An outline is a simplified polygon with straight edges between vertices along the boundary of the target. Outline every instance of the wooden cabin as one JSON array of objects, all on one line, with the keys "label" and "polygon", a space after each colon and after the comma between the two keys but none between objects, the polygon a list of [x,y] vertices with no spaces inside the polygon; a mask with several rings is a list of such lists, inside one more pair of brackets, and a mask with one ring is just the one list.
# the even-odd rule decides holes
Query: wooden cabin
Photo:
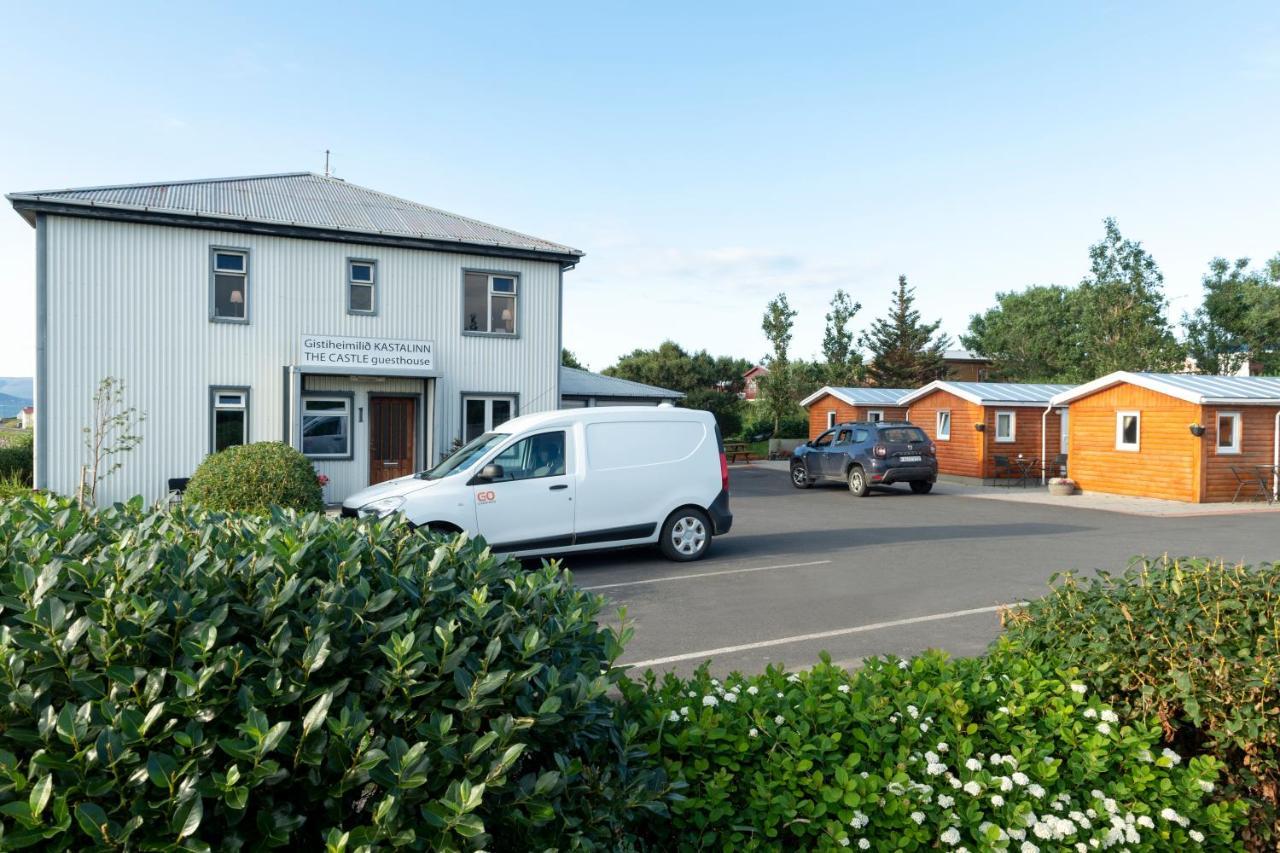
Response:
[{"label": "wooden cabin", "polygon": [[801,405],[809,412],[809,436],[811,440],[837,424],[857,421],[906,420],[906,409],[899,404],[899,399],[909,392],[904,389],[837,387],[826,386],[801,401]]},{"label": "wooden cabin", "polygon": [[[900,403],[907,407],[907,419],[921,428],[935,443],[940,474],[982,482],[1012,477],[1020,458],[1038,480],[1044,475],[1055,476],[1060,473],[1059,456],[1067,451],[1063,436],[1068,430],[1067,416],[1063,408],[1050,408],[1050,399],[1072,387],[1065,385],[970,382],[939,380],[901,397]],[[1008,460],[1009,466],[1001,466],[997,457]]]},{"label": "wooden cabin", "polygon": [[1200,503],[1250,499],[1276,492],[1276,466],[1280,464],[1280,377],[1214,376],[1117,372],[1057,395],[1052,402],[1068,407],[1071,426],[1069,440],[1069,474],[1082,491],[1120,494]]}]

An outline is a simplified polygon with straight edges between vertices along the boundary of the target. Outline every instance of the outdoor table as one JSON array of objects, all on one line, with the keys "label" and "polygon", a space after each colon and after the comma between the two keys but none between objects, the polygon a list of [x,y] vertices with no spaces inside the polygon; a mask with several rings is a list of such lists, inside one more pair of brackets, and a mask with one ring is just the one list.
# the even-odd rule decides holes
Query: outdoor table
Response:
[{"label": "outdoor table", "polygon": [[1019,470],[1021,479],[1021,483],[1024,489],[1032,476],[1032,472],[1037,468],[1039,461],[1037,457],[1025,457],[1019,454],[1013,461]]}]

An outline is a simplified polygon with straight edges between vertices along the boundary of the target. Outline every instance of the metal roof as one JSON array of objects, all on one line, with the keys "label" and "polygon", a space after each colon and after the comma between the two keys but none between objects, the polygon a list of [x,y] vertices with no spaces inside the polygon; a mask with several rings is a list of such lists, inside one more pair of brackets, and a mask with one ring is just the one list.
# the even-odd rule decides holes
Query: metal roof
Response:
[{"label": "metal roof", "polygon": [[328,229],[577,256],[584,254],[577,249],[451,213],[353,184],[338,178],[307,172],[12,193],[5,197],[20,208],[22,203],[49,203],[177,216],[235,220],[307,228]]},{"label": "metal roof", "polygon": [[1074,386],[1062,384],[966,382],[938,380],[902,398],[901,403],[907,404],[937,390],[947,391],[978,405],[1038,405],[1047,406],[1055,396],[1071,390]]},{"label": "metal roof", "polygon": [[800,405],[805,408],[825,395],[830,394],[852,406],[875,405],[896,406],[901,398],[909,393],[909,389],[893,389],[870,387],[841,387],[825,386],[801,401]]},{"label": "metal roof", "polygon": [[943,351],[943,359],[949,361],[989,361],[990,359],[968,350],[960,349],[953,349]]},{"label": "metal roof", "polygon": [[1118,371],[1059,394],[1053,402],[1062,403],[1081,398],[1121,383],[1129,383],[1197,404],[1231,403],[1248,404],[1280,404],[1280,377],[1259,376],[1255,377],[1182,374],[1137,373]]},{"label": "metal roof", "polygon": [[560,370],[561,396],[607,398],[620,398],[633,399],[642,398],[676,400],[684,398],[684,393],[620,378],[602,375],[583,370],[562,366]]}]

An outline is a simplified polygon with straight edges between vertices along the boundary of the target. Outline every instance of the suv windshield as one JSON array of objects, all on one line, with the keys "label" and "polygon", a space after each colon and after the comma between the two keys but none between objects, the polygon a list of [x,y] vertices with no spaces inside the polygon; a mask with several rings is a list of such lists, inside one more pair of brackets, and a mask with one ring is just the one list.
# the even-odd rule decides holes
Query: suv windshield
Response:
[{"label": "suv windshield", "polygon": [[482,434],[456,451],[436,466],[416,475],[419,479],[430,480],[441,479],[467,467],[500,442],[510,437],[510,433],[491,433]]},{"label": "suv windshield", "polygon": [[882,441],[897,443],[911,443],[928,441],[927,437],[919,427],[895,427],[882,429],[879,434]]}]

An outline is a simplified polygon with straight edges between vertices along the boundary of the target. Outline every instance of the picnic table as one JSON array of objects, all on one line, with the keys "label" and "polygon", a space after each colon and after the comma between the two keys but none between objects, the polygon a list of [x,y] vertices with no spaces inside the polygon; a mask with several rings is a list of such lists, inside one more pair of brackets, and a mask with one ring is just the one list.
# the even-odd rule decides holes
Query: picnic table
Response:
[{"label": "picnic table", "polygon": [[747,442],[724,442],[724,451],[728,462],[733,463],[740,457],[749,462],[751,454]]}]

